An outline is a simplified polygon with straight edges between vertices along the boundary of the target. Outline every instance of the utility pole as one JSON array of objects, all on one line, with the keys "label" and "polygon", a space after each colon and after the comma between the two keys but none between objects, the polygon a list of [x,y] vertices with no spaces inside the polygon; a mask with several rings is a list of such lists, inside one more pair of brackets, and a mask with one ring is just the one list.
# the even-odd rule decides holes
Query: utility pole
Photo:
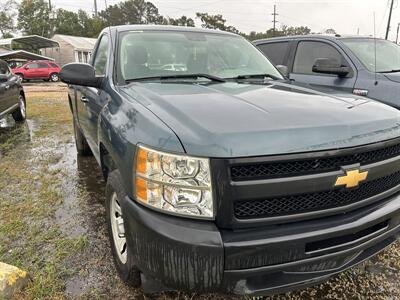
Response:
[{"label": "utility pole", "polygon": [[49,10],[51,13],[52,9],[51,0],[49,0]]},{"label": "utility pole", "polygon": [[107,2],[107,0],[105,0],[105,9],[109,8],[108,7]]},{"label": "utility pole", "polygon": [[97,0],[94,0],[94,4],[95,16],[99,15],[98,14],[97,5]]},{"label": "utility pole", "polygon": [[275,36],[276,28],[276,23],[279,21],[276,21],[276,17],[278,14],[276,12],[276,5],[274,5],[274,11],[272,15],[273,15],[273,22],[272,20],[273,24],[273,36]]},{"label": "utility pole", "polygon": [[392,13],[394,2],[394,0],[391,0],[391,4],[390,8],[388,21],[387,26],[385,38],[387,41],[389,32],[390,28],[390,25]]},{"label": "utility pole", "polygon": [[396,45],[398,43],[398,39],[400,26],[400,24],[399,22],[397,28],[396,41]]}]

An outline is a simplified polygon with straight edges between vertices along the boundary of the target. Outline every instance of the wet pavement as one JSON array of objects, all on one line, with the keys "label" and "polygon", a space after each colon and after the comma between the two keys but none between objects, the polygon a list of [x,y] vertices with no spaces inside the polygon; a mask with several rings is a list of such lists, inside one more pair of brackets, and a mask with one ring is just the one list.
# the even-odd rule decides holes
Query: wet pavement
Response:
[{"label": "wet pavement", "polygon": [[[10,116],[0,121],[0,260],[29,270],[33,278],[33,282],[24,293],[18,295],[15,299],[215,299],[226,299],[231,297],[219,295],[200,295],[180,293],[165,293],[146,298],[140,289],[134,289],[127,286],[118,277],[113,263],[106,229],[104,205],[105,183],[97,163],[93,157],[78,157],[73,139],[71,122],[65,93],[41,93],[32,91],[28,96],[28,121],[24,124],[16,124]],[[326,283],[316,287],[293,293],[274,297],[276,299],[335,299],[339,298],[364,299],[400,299],[400,245],[396,244],[387,250],[360,266],[342,274]]]}]

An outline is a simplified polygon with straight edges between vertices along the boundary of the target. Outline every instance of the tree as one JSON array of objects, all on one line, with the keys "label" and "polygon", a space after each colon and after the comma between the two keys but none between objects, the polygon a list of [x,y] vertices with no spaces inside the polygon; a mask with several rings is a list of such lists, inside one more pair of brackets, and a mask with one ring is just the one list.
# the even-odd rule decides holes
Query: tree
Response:
[{"label": "tree", "polygon": [[57,18],[55,24],[55,32],[56,34],[77,35],[81,35],[84,30],[79,22],[78,14],[75,13],[71,11],[69,11],[62,9],[58,9],[57,12]]},{"label": "tree", "polygon": [[181,17],[176,19],[172,18],[167,18],[168,24],[171,25],[180,26],[195,27],[195,24],[193,19],[191,18],[185,17],[187,16],[183,16]]},{"label": "tree", "polygon": [[196,17],[200,19],[202,23],[201,27],[211,29],[217,29],[225,31],[227,31],[235,33],[239,33],[239,32],[235,27],[226,25],[226,19],[224,19],[222,15],[219,14],[215,15],[210,15],[207,13],[198,13],[200,12],[196,13]]},{"label": "tree", "polygon": [[24,34],[29,35],[38,35],[42,36],[49,37],[50,33],[49,10],[48,3],[43,0],[22,0],[19,6],[18,11],[18,28],[23,31]]},{"label": "tree", "polygon": [[333,28],[329,28],[325,30],[324,33],[327,34],[337,34],[335,30]]},{"label": "tree", "polygon": [[1,37],[3,38],[7,38],[12,37],[12,33],[16,30],[14,20],[16,14],[14,11],[15,5],[16,7],[16,2],[13,0],[6,0],[4,3],[0,4],[0,29]]},{"label": "tree", "polygon": [[257,32],[253,31],[248,35],[243,33],[239,33],[243,36],[249,40],[253,40],[269,38],[282,36],[301,35],[311,34],[311,29],[307,27],[302,26],[298,27],[294,27],[290,26],[282,25],[280,30],[275,30],[275,33],[272,27],[265,32]]},{"label": "tree", "polygon": [[161,14],[160,16],[158,9],[153,3],[142,0],[126,0],[126,1],[110,6],[105,10],[99,13],[100,17],[103,19],[105,24],[111,26],[127,24],[167,24],[168,22]]},{"label": "tree", "polygon": [[311,29],[306,26],[294,27],[290,26],[282,25],[281,30],[282,35],[285,36],[301,35],[305,35],[310,34],[311,30]]}]

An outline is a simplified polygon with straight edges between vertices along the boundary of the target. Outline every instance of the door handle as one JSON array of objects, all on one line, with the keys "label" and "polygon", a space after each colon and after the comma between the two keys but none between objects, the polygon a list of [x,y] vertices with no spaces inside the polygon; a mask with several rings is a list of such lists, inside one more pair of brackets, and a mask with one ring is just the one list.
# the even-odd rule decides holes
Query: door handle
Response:
[{"label": "door handle", "polygon": [[80,100],[85,103],[89,102],[89,99],[85,96],[81,96]]}]

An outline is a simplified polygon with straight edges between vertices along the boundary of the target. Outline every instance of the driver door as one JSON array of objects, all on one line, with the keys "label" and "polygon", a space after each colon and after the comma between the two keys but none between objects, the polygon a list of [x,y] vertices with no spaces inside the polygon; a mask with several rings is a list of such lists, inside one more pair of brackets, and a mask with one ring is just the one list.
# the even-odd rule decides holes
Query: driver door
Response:
[{"label": "driver door", "polygon": [[[289,78],[296,83],[305,84],[309,84],[311,88],[325,92],[328,92],[332,90],[340,90],[345,92],[352,93],[356,80],[356,73],[355,68],[336,46],[327,42],[317,41],[309,40],[311,41],[300,41],[297,46],[291,73],[289,74]],[[339,61],[342,65],[349,66],[351,70],[347,76],[341,77],[331,74],[326,74],[316,73],[312,71],[313,66],[316,60],[322,58],[327,58]]]}]

